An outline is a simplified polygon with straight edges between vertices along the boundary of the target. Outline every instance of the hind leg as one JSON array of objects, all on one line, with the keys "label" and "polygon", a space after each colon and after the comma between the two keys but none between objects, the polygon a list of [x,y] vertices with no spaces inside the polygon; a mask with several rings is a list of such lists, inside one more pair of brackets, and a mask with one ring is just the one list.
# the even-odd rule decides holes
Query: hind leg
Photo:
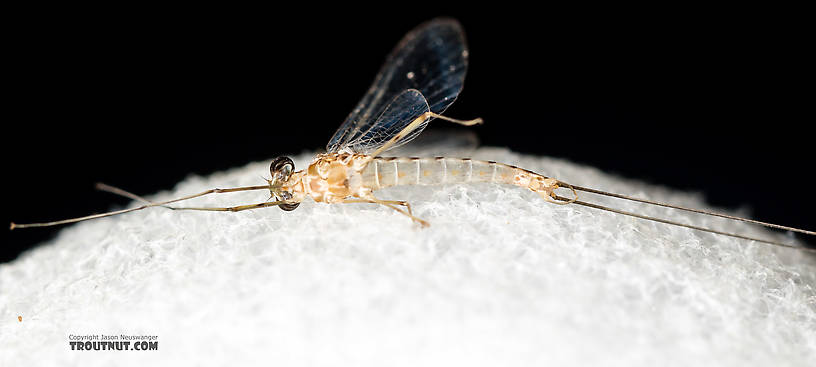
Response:
[{"label": "hind leg", "polygon": [[[426,227],[430,225],[427,221],[421,219],[413,216],[410,203],[406,201],[382,200],[377,198],[372,195],[368,195],[367,197],[360,199],[348,199],[342,202],[345,203],[371,203],[380,204],[388,207],[402,214],[407,216],[422,226]],[[403,206],[406,210],[396,207],[398,206]]]},{"label": "hind leg", "polygon": [[429,118],[435,118],[466,126],[472,126],[478,124],[480,124],[484,121],[480,118],[469,120],[463,120],[455,119],[428,111],[424,113],[409,124],[393,137],[370,155],[372,158],[377,156],[383,152],[389,149],[427,121]]}]

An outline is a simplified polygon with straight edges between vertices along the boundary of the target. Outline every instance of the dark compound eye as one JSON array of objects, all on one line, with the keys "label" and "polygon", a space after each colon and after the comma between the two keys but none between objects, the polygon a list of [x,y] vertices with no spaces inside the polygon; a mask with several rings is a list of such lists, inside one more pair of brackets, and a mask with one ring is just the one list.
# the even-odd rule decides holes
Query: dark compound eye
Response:
[{"label": "dark compound eye", "polygon": [[[297,208],[300,204],[301,203],[294,203],[292,204],[283,204],[279,205],[280,208],[285,211],[291,211]],[[292,197],[291,193],[284,191],[280,193],[280,199],[285,200],[290,200]]]},{"label": "dark compound eye", "polygon": [[278,157],[273,160],[270,166],[270,172],[274,180],[278,182],[284,182],[288,180],[295,168],[293,161],[289,157],[281,156],[283,157]]},{"label": "dark compound eye", "polygon": [[300,204],[301,203],[295,203],[293,204],[283,204],[279,205],[280,208],[285,211],[291,211],[297,208]]},{"label": "dark compound eye", "polygon": [[[281,183],[287,181],[294,171],[294,163],[290,158],[283,156],[282,157],[278,157],[273,160],[270,167],[270,172],[275,182]],[[291,211],[297,208],[301,203],[294,203],[292,204],[282,204],[278,206],[285,211]],[[292,198],[292,195],[288,192],[283,191],[280,194],[282,200],[288,200]]]}]

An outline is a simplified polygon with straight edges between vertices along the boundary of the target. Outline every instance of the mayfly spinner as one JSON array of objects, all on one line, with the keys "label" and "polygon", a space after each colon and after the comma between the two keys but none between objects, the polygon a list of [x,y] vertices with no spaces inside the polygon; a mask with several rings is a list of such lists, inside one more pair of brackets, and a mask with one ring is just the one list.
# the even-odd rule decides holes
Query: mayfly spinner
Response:
[{"label": "mayfly spinner", "polygon": [[[383,200],[376,197],[374,191],[396,185],[429,185],[480,182],[508,184],[531,190],[550,203],[580,205],[644,219],[740,238],[807,250],[800,247],[728,233],[623,211],[578,200],[578,191],[596,194],[742,221],[812,235],[816,232],[793,228],[722,214],[692,209],[576,186],[517,167],[491,161],[450,158],[382,158],[381,153],[413,140],[435,118],[467,126],[481,123],[482,119],[460,120],[441,115],[456,99],[462,89],[467,68],[468,53],[461,25],[453,19],[436,19],[419,26],[404,37],[388,57],[370,89],[329,141],[326,153],[319,154],[305,170],[296,171],[292,160],[286,157],[275,158],[270,167],[271,177],[265,185],[210,190],[196,194],[162,202],[151,202],[120,189],[105,185],[97,188],[142,201],[144,206],[53,222],[24,224],[11,223],[11,229],[59,225],[125,213],[158,206],[179,210],[226,211],[235,212],[277,206],[286,211],[294,210],[308,197],[317,202],[333,204],[348,203],[373,203],[383,205],[403,214],[424,227],[429,223],[413,215],[410,204],[406,201]],[[174,207],[170,204],[210,194],[269,189],[273,201],[230,207]],[[568,197],[561,196],[555,191],[564,192]]]}]

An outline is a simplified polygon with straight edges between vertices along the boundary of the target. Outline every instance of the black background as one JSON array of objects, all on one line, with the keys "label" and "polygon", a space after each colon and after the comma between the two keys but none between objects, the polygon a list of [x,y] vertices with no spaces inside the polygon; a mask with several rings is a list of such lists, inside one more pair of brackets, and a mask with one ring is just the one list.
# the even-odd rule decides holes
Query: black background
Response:
[{"label": "black background", "polygon": [[[484,117],[485,125],[474,128],[484,145],[506,146],[520,152],[566,158],[624,176],[704,193],[713,206],[750,209],[755,219],[813,229],[812,167],[813,61],[804,13],[793,10],[747,9],[569,9],[515,10],[505,13],[452,8],[351,15],[320,8],[326,15],[258,9],[163,12],[112,11],[97,15],[80,9],[21,12],[5,53],[6,90],[3,129],[3,223],[45,221],[102,212],[128,201],[93,189],[95,182],[106,182],[142,195],[168,189],[190,174],[206,174],[254,161],[321,148],[369,86],[387,53],[405,33],[418,24],[437,15],[455,16],[464,24],[470,49],[470,65],[464,92],[446,114],[459,118]],[[49,238],[60,229],[3,230],[2,262],[15,258],[19,252]]]}]

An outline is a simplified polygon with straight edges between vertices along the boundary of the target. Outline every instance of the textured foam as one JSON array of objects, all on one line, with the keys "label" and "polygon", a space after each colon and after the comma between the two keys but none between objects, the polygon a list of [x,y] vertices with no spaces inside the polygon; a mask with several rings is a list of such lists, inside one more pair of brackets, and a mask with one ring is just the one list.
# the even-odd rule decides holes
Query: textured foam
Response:
[{"label": "textured foam", "polygon": [[[393,210],[370,204],[325,205],[307,201],[292,213],[273,208],[236,213],[176,212],[159,208],[68,226],[55,239],[0,267],[0,366],[79,364],[88,365],[321,365],[325,366],[510,365],[745,365],[803,365],[816,360],[816,260],[806,253],[635,219],[578,206],[548,204],[531,192],[508,186],[475,184],[432,187],[398,187],[377,192],[381,198],[410,200],[416,215],[432,224],[425,230]],[[578,185],[706,209],[703,197],[612,176],[598,170],[555,159],[519,155],[501,148],[447,153],[512,164]],[[260,184],[270,162],[259,162],[206,177],[189,177],[171,191],[148,197],[152,200],[163,200],[212,188]],[[749,235],[793,242],[793,238],[747,225],[584,195],[582,199],[685,222]],[[158,335],[157,351],[71,351],[68,338],[70,334]],[[222,206],[266,201],[268,192],[209,195],[189,204]],[[313,154],[294,156],[297,167],[304,168]]]}]

